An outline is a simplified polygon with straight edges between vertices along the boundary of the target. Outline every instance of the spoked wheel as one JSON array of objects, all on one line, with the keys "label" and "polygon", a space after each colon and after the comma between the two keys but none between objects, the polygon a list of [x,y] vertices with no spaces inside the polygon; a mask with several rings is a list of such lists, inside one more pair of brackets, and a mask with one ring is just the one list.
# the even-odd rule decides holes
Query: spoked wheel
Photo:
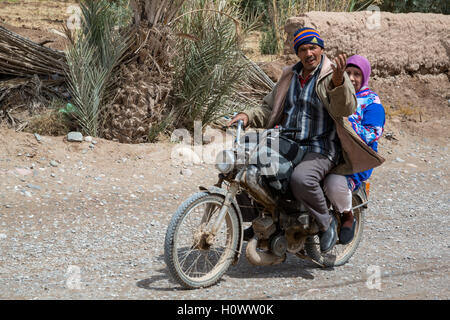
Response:
[{"label": "spoked wheel", "polygon": [[222,225],[215,235],[211,234],[212,225],[215,221],[224,201],[224,197],[202,192],[193,195],[180,206],[173,217],[167,230],[165,241],[165,261],[171,275],[179,284],[186,288],[197,288],[210,286],[218,282],[233,261],[238,245],[240,233],[238,215],[231,205],[228,210]]},{"label": "spoked wheel", "polygon": [[[353,210],[353,214],[356,220],[355,234],[353,239],[349,244],[344,245],[337,243],[330,252],[325,253],[321,253],[320,248],[320,241],[318,235],[312,236],[308,238],[305,244],[305,250],[310,258],[327,267],[338,266],[345,264],[354,254],[362,238],[364,222],[364,208],[360,207]],[[354,207],[362,203],[357,197],[353,197],[352,202],[353,207]]]}]

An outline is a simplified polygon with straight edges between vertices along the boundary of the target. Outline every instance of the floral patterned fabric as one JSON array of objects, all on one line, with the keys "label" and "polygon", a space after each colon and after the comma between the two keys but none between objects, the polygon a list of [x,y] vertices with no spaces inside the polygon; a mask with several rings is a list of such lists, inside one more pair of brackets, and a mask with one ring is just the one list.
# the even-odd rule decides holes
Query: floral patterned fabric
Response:
[{"label": "floral patterned fabric", "polygon": [[[358,103],[356,111],[353,115],[349,116],[348,119],[356,133],[375,151],[378,152],[378,141],[384,131],[385,117],[385,112],[383,107],[377,94],[366,87],[360,90],[356,95]],[[367,180],[370,176],[373,169],[367,171],[347,176],[350,190],[356,190],[360,186],[362,181]]]}]

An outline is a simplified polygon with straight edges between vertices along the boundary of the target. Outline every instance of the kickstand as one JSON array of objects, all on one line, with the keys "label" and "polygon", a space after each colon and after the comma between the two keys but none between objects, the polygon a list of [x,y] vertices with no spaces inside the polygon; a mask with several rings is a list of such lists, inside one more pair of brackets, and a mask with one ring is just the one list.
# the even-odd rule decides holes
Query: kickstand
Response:
[{"label": "kickstand", "polygon": [[306,255],[300,253],[296,253],[296,256],[302,259],[304,259],[310,261],[311,261],[316,264],[323,268],[326,268],[326,266],[322,264],[310,257]]}]

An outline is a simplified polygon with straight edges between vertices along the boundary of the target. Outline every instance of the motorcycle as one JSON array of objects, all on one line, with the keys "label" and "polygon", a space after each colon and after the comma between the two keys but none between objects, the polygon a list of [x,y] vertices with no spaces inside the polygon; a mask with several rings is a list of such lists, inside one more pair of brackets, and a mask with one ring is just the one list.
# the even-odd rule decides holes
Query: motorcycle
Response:
[{"label": "motorcycle", "polygon": [[[282,263],[286,260],[287,254],[293,254],[300,258],[312,261],[323,267],[342,266],[353,256],[362,238],[364,222],[364,211],[368,208],[369,183],[363,183],[359,189],[352,193],[352,208],[356,223],[355,235],[352,241],[345,245],[339,244],[339,240],[330,252],[324,253],[320,252],[319,231],[318,226],[303,204],[298,202],[290,192],[278,192],[264,176],[264,171],[268,168],[258,164],[257,157],[267,151],[268,141],[274,141],[293,133],[297,129],[277,128],[264,131],[260,139],[253,143],[248,143],[251,133],[240,138],[243,124],[240,120],[237,127],[233,148],[222,152],[216,166],[219,172],[217,184],[208,187],[200,186],[200,192],[195,193],[180,205],[170,221],[166,234],[164,248],[164,258],[171,277],[183,287],[191,289],[211,286],[218,282],[231,266],[237,264],[244,246],[244,222],[251,222],[255,235],[248,241],[245,251],[245,256],[251,264],[259,266],[274,265]],[[327,199],[331,213],[335,215],[340,229],[340,217]]]}]

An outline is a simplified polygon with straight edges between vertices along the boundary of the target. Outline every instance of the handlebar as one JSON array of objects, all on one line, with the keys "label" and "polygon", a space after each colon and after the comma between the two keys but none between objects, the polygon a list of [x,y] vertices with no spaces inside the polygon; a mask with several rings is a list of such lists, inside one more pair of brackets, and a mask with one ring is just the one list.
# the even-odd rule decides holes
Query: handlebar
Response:
[{"label": "handlebar", "polygon": [[[236,126],[237,127],[236,130],[235,145],[241,146],[240,140],[240,136],[243,129],[243,124],[244,124],[243,120],[238,120],[238,121],[232,124],[232,126]],[[279,131],[280,134],[287,133],[297,133],[303,131],[299,128],[284,128],[280,125],[277,125],[274,129]],[[232,116],[236,116],[237,113],[236,113]]]},{"label": "handlebar", "polygon": [[302,130],[298,128],[281,128],[279,129],[280,133],[298,132],[301,132]]},{"label": "handlebar", "polygon": [[289,133],[300,132],[303,131],[299,128],[283,128],[282,126],[278,125],[274,128],[278,130],[279,130],[280,133]]},{"label": "handlebar", "polygon": [[242,121],[244,120],[238,120],[237,124],[237,128],[236,135],[235,144],[240,145],[240,137],[244,122]]}]

